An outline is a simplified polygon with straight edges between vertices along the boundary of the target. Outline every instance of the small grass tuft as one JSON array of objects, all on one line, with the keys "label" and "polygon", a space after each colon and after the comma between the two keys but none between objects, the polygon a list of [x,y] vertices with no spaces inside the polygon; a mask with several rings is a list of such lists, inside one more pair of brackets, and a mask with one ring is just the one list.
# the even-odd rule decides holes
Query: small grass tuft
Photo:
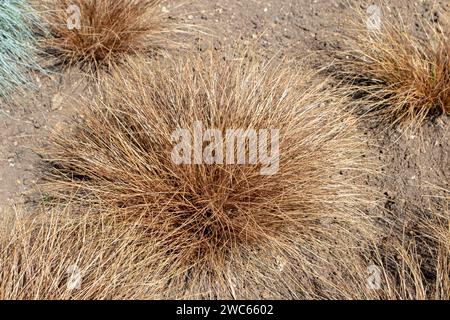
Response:
[{"label": "small grass tuft", "polygon": [[[392,125],[402,124],[417,129],[427,117],[437,115],[450,113],[450,32],[449,25],[445,23],[443,14],[441,22],[425,22],[420,25],[409,23],[395,10],[390,8],[388,4],[384,2],[378,6],[380,16],[378,29],[375,25],[368,29],[366,24],[369,18],[367,13],[359,9],[355,9],[357,18],[344,34],[344,40],[345,50],[337,52],[336,76],[353,85],[353,90],[356,95],[367,98],[366,102],[375,113]],[[425,21],[419,17],[417,21]]]},{"label": "small grass tuft", "polygon": [[94,71],[110,68],[122,62],[124,58],[138,54],[153,54],[179,45],[172,39],[175,33],[181,32],[181,25],[174,20],[167,17],[167,13],[162,11],[161,0],[126,0],[122,1],[112,0],[45,0],[36,2],[35,6],[40,11],[49,31],[44,36],[42,43],[43,50],[49,54],[50,64],[66,68],[76,65],[85,70]]}]

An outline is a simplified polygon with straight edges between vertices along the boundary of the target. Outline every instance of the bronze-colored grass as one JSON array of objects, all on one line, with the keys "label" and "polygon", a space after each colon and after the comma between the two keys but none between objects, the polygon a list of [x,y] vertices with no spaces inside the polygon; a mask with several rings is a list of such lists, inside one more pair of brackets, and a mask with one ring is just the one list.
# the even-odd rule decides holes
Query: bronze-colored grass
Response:
[{"label": "bronze-colored grass", "polygon": [[[172,257],[157,243],[148,238],[145,242],[142,233],[136,225],[115,221],[110,215],[70,206],[41,206],[31,217],[27,211],[17,210],[14,215],[4,215],[2,221],[3,230],[0,236],[0,260],[2,264],[0,271],[0,299],[27,300],[33,299],[48,300],[127,299],[162,298],[164,292],[171,287],[164,270]],[[139,225],[139,219],[134,222]]]},{"label": "bronze-colored grass", "polygon": [[336,68],[338,77],[346,80],[353,85],[353,90],[356,95],[367,97],[364,101],[375,114],[392,125],[408,126],[417,129],[427,117],[450,113],[450,26],[444,22],[445,15],[441,14],[441,22],[433,23],[429,22],[418,14],[412,14],[414,20],[418,22],[414,30],[414,24],[405,19],[395,10],[390,8],[388,3],[382,1],[379,5],[381,12],[381,27],[372,29],[365,27],[370,15],[358,8],[353,10],[357,16],[342,34],[343,38],[344,50],[337,52]]},{"label": "bronze-colored grass", "polygon": [[[167,13],[162,12],[161,0],[46,0],[35,2],[35,6],[42,14],[42,19],[46,23],[48,31],[44,36],[41,42],[42,49],[47,53],[51,64],[65,68],[76,65],[88,70],[98,70],[104,68],[110,68],[118,64],[128,57],[138,54],[152,54],[177,46],[173,36],[182,31],[181,25],[174,20],[168,18]],[[80,8],[81,17],[80,21],[81,28],[69,30],[68,24],[74,12],[68,10],[71,5]]]},{"label": "bronze-colored grass", "polygon": [[[100,211],[72,206],[53,205],[40,207],[33,215],[21,210],[2,215],[0,233],[0,299],[147,299],[170,298],[201,298],[204,294],[185,296],[181,283],[171,283],[175,276],[170,266],[177,258],[166,244],[164,237],[150,237],[141,224],[146,222],[141,219],[124,220],[115,218],[117,213]],[[327,268],[317,271],[320,277],[303,279],[305,292],[297,292],[298,297],[330,299],[340,298],[353,299],[439,299],[448,300],[450,296],[449,265],[449,224],[448,197],[439,199],[431,197],[430,206],[418,211],[407,211],[407,215],[391,216],[384,222],[391,221],[385,230],[386,237],[383,244],[366,251],[352,250],[339,258],[332,254],[333,249],[322,256],[339,263],[339,269],[347,272],[326,274]],[[274,274],[281,273],[285,275],[297,272],[297,276],[306,276],[301,266],[295,266],[275,255],[276,251],[263,252],[271,247],[267,246],[255,251],[245,249],[239,259],[229,263],[237,269],[230,269],[223,280],[232,292],[224,296],[238,298],[256,296],[266,298],[280,295],[284,298],[291,296],[292,292],[278,292],[282,286],[293,289],[299,284],[288,283],[294,278],[287,278],[282,281],[279,277],[271,278]],[[368,264],[376,265],[381,273],[381,287],[377,290],[368,290],[366,285],[369,274],[367,270]],[[248,279],[233,272],[244,272]],[[80,286],[69,286],[79,280]],[[244,280],[249,286],[240,287]],[[187,271],[179,270],[179,276]],[[200,281],[199,278],[185,281]],[[320,246],[313,246],[316,251]]]},{"label": "bronze-colored grass", "polygon": [[[282,297],[337,298],[347,294],[351,297],[362,297],[365,284],[361,273],[356,273],[350,277],[343,279],[341,274],[321,274],[321,278],[329,276],[330,280],[309,278],[302,281],[307,285],[301,288],[306,291],[292,292],[288,290],[298,287],[298,280],[291,278],[304,274],[302,266],[292,266],[280,256],[272,255],[278,251],[264,251],[245,248],[229,262],[230,268],[223,271],[222,278],[215,278],[220,283],[210,287],[206,276],[197,275],[191,278],[190,271],[183,269],[178,270],[180,257],[174,254],[168,242],[162,237],[149,237],[148,232],[141,228],[142,219],[126,222],[112,217],[112,212],[103,213],[69,206],[44,207],[31,216],[20,210],[13,216],[7,215],[2,216],[2,229],[0,235],[0,260],[2,264],[0,271],[0,298],[10,300],[34,299],[47,300],[74,299],[78,300],[95,299],[163,299],[215,297],[230,298],[257,297],[265,298]],[[202,287],[205,292],[194,292],[186,293],[186,281],[189,287],[196,283],[197,288]],[[226,286],[230,290],[219,295],[214,290],[221,285]],[[359,257],[347,254],[342,258],[352,258],[352,262],[358,261]],[[341,287],[333,288],[334,283],[341,281]],[[353,272],[360,271],[355,264]]]},{"label": "bronze-colored grass", "polygon": [[[325,82],[313,81],[313,73],[295,70],[292,66],[261,62],[251,57],[225,59],[212,55],[204,58],[190,56],[181,61],[151,63],[136,61],[104,78],[93,101],[82,101],[84,123],[78,124],[72,133],[57,134],[47,157],[52,169],[47,188],[50,196],[81,208],[86,207],[123,224],[132,225],[140,232],[136,241],[148,255],[157,257],[138,273],[144,280],[153,279],[147,290],[135,293],[139,297],[204,298],[351,298],[371,295],[366,290],[365,274],[359,272],[364,259],[360,254],[366,248],[374,234],[373,219],[361,210],[367,203],[364,190],[356,184],[355,178],[366,171],[368,163],[363,164],[364,143],[356,128],[356,121],[342,106],[348,102]],[[170,136],[178,127],[192,131],[194,121],[203,121],[205,128],[280,129],[280,166],[277,175],[261,176],[261,165],[175,165],[170,158],[174,146]]]}]

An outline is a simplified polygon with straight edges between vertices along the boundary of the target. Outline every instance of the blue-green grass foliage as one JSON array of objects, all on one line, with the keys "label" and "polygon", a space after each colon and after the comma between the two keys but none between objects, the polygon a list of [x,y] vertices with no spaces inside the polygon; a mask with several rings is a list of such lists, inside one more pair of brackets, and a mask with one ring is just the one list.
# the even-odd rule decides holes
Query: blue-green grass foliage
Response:
[{"label": "blue-green grass foliage", "polygon": [[38,24],[37,16],[30,5],[26,0],[0,0],[0,97],[6,96],[15,90],[22,87],[33,87],[29,77],[29,71],[40,69],[36,59],[37,55],[35,29]]}]

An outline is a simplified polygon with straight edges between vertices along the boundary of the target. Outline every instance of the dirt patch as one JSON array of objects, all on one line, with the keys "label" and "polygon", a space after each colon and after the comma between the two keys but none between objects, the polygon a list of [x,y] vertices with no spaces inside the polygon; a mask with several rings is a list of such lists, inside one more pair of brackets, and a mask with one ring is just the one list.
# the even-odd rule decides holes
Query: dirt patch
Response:
[{"label": "dirt patch", "polygon": [[16,205],[32,205],[34,200],[39,199],[35,187],[41,176],[39,150],[47,144],[49,133],[53,130],[64,130],[69,126],[75,111],[77,94],[83,94],[83,77],[76,73],[69,73],[65,75],[57,75],[43,76],[35,75],[37,86],[35,91],[13,97],[13,101],[3,102],[0,106],[0,136],[2,137],[0,145],[0,213],[7,208]]}]

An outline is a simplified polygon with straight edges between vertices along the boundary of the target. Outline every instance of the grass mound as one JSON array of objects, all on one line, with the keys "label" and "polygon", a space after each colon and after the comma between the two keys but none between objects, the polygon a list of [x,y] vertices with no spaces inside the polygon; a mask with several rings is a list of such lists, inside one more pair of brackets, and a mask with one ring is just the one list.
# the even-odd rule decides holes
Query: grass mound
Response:
[{"label": "grass mound", "polygon": [[366,12],[355,9],[359,17],[344,36],[344,42],[347,50],[338,53],[337,76],[344,79],[353,84],[353,89],[356,94],[366,96],[371,110],[391,124],[400,124],[417,128],[427,117],[442,114],[448,114],[450,110],[450,25],[446,24],[444,20],[440,23],[425,22],[413,29],[413,24],[408,23],[396,10],[389,11],[387,2],[374,7],[373,13],[379,15],[377,19],[372,22]]},{"label": "grass mound", "polygon": [[[317,83],[309,72],[294,73],[291,67],[272,63],[263,63],[251,58],[225,59],[212,55],[206,58],[191,57],[169,63],[148,63],[136,60],[102,79],[99,94],[91,101],[83,101],[84,121],[70,134],[57,135],[47,157],[53,169],[49,184],[49,193],[63,201],[68,199],[80,207],[89,206],[101,212],[111,212],[111,218],[137,226],[142,232],[140,242],[150,254],[158,256],[149,272],[159,283],[152,295],[171,297],[257,298],[265,287],[269,297],[350,297],[359,291],[346,284],[348,279],[357,277],[355,253],[369,242],[373,230],[371,220],[359,209],[365,200],[364,193],[353,180],[362,166],[363,142],[356,129],[356,120],[341,108],[347,100],[339,96],[326,82]],[[181,163],[173,156],[177,146],[187,147],[187,139],[180,144],[178,133],[183,132],[192,138],[199,123],[206,129],[215,129],[206,133],[192,153],[193,164]],[[230,129],[246,133],[260,133],[258,147],[252,148],[252,136],[230,146],[226,140]],[[244,161],[239,164],[229,162],[230,149],[236,160],[245,153]],[[269,163],[276,169],[268,173],[264,171]],[[264,158],[261,150],[272,149]],[[357,284],[364,289],[366,281],[362,280]],[[273,141],[278,129],[279,141]],[[262,133],[269,128],[269,136]]]},{"label": "grass mound", "polygon": [[179,24],[167,18],[167,13],[163,12],[159,0],[126,0],[122,1],[110,0],[46,0],[36,2],[36,6],[42,14],[48,30],[42,42],[43,51],[49,53],[50,63],[65,68],[76,65],[89,71],[112,67],[120,63],[123,59],[136,54],[151,54],[162,49],[166,49],[174,46],[173,33],[181,30]]}]

